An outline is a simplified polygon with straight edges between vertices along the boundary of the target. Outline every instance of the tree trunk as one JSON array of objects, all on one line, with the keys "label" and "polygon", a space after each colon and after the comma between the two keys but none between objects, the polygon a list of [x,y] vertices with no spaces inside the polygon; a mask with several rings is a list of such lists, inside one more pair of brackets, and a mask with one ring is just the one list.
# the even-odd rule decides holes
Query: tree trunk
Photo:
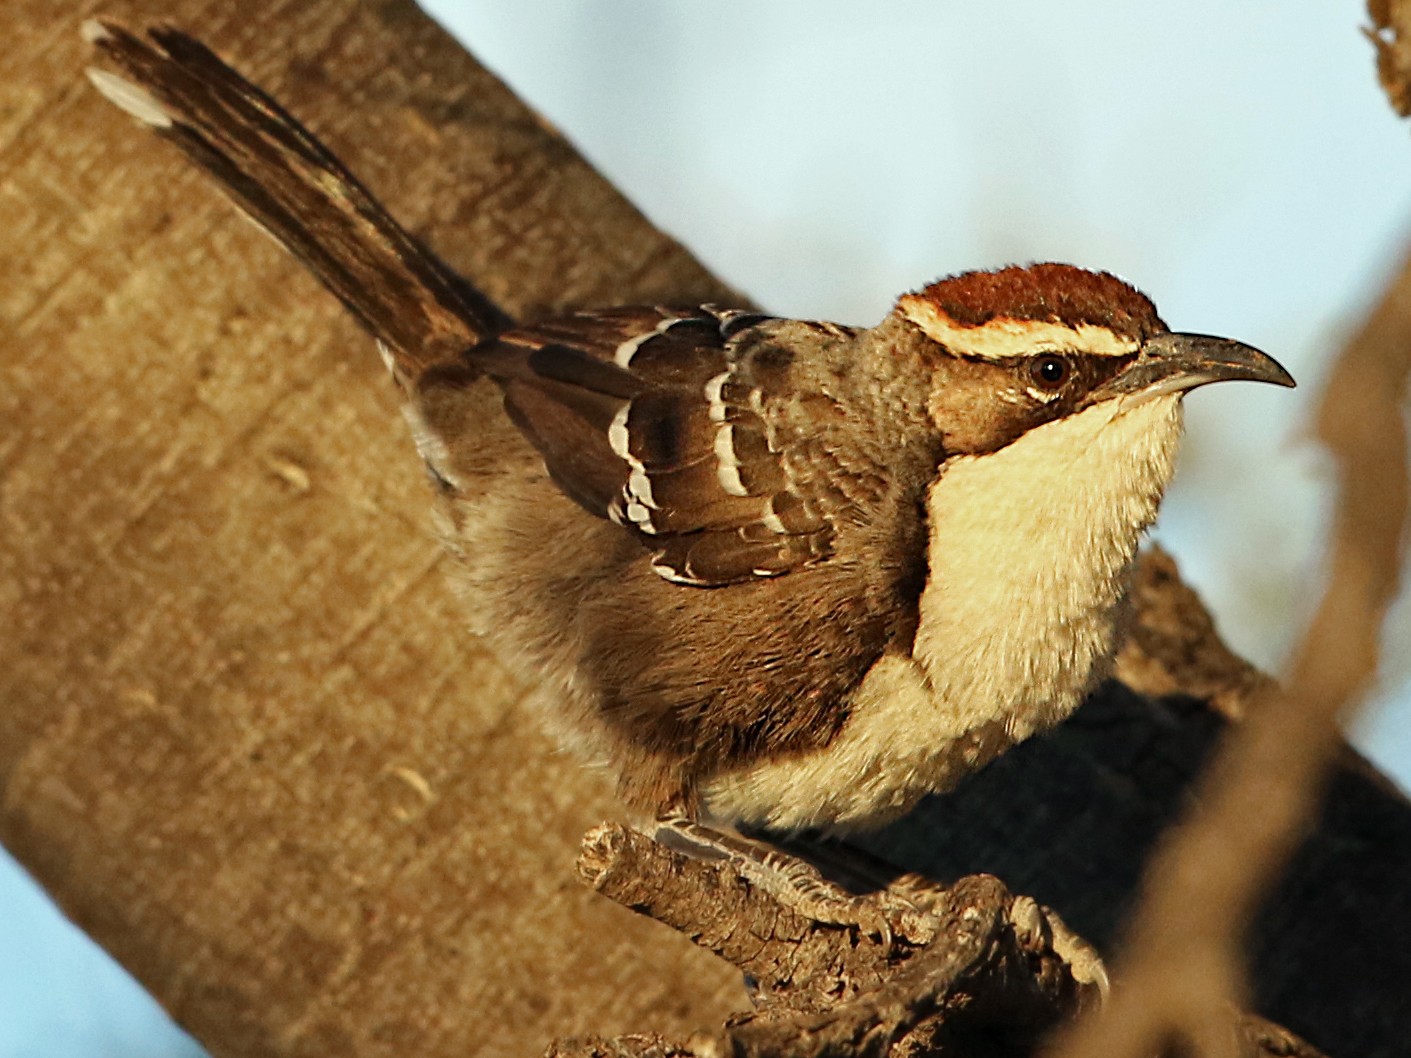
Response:
[{"label": "tree trunk", "polygon": [[[238,215],[187,162],[89,89],[82,72],[92,55],[77,33],[90,8],[24,0],[0,12],[11,69],[0,80],[5,222],[0,228],[4,360],[0,394],[0,590],[7,631],[0,639],[0,837],[76,921],[128,967],[216,1055],[533,1055],[554,1035],[647,1027],[683,1033],[744,1002],[738,977],[684,940],[588,893],[572,877],[582,831],[616,809],[605,777],[559,754],[516,703],[522,692],[468,634],[440,574],[423,471],[372,343],[304,271]],[[653,229],[548,128],[408,2],[206,2],[106,5],[101,13],[134,24],[169,18],[197,30],[293,106],[414,229],[516,315],[627,300],[691,300],[729,296],[685,251]]]}]

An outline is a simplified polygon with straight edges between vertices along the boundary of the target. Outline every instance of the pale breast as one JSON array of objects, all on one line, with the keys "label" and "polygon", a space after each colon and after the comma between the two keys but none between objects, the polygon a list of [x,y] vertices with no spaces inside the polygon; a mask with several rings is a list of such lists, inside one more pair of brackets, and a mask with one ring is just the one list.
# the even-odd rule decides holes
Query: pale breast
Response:
[{"label": "pale breast", "polygon": [[851,718],[838,737],[821,750],[779,758],[718,778],[705,792],[709,810],[724,818],[788,828],[816,826],[838,829],[879,824],[904,812],[926,793],[947,788],[1008,746],[1069,716],[1104,671],[1117,644],[1117,625],[1130,563],[1171,476],[1181,430],[1180,396],[1171,395],[1125,405],[1113,400],[1033,430],[997,453],[952,460],[927,493],[930,574],[920,602],[920,621],[910,656],[886,655],[873,668],[853,696]]}]

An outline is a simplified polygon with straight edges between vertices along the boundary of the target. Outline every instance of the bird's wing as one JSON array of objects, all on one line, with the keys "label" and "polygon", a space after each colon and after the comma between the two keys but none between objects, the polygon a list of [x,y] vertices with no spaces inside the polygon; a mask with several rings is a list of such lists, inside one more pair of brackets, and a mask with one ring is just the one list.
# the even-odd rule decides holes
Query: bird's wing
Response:
[{"label": "bird's wing", "polygon": [[790,379],[793,354],[788,343],[771,341],[774,320],[756,314],[707,306],[698,309],[632,308],[570,317],[507,332],[474,352],[472,359],[501,385],[508,414],[542,455],[550,475],[566,494],[591,513],[613,520],[654,551],[653,569],[668,581],[707,588],[777,576],[824,559],[830,554],[834,525],[850,503],[828,480],[827,455],[816,436],[797,425],[799,394]]}]

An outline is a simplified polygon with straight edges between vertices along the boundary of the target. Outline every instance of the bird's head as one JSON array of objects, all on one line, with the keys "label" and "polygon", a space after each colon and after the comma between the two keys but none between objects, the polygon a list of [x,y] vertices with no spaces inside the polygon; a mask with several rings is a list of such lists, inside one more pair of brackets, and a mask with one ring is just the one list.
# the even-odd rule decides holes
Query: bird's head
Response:
[{"label": "bird's head", "polygon": [[1234,340],[1170,331],[1146,296],[1113,275],[1048,263],[968,273],[946,278],[899,299],[893,315],[923,346],[935,379],[929,410],[951,453],[980,454],[1000,448],[1034,428],[1106,403],[1117,414],[1156,398],[1179,399],[1186,391],[1209,382],[1242,379],[1293,387],[1293,377],[1270,356]]}]

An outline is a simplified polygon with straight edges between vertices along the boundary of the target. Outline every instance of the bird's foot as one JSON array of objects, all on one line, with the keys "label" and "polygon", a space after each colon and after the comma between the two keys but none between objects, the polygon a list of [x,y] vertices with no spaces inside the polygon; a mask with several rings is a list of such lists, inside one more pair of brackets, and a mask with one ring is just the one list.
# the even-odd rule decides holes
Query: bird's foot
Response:
[{"label": "bird's foot", "polygon": [[904,892],[885,887],[860,895],[824,877],[814,864],[760,839],[745,837],[682,818],[659,818],[653,836],[658,843],[702,860],[729,860],[741,877],[778,901],[780,905],[806,919],[827,925],[851,928],[878,938],[890,950],[898,939],[913,945],[925,944],[935,934],[928,915]]},{"label": "bird's foot", "polygon": [[1106,1001],[1110,985],[1104,962],[1095,947],[1068,927],[1056,912],[1026,896],[1016,896],[1011,905],[1008,917],[1017,937],[1027,949],[1049,949],[1066,964],[1072,977],[1082,989],[1094,991],[1099,1002]]}]

